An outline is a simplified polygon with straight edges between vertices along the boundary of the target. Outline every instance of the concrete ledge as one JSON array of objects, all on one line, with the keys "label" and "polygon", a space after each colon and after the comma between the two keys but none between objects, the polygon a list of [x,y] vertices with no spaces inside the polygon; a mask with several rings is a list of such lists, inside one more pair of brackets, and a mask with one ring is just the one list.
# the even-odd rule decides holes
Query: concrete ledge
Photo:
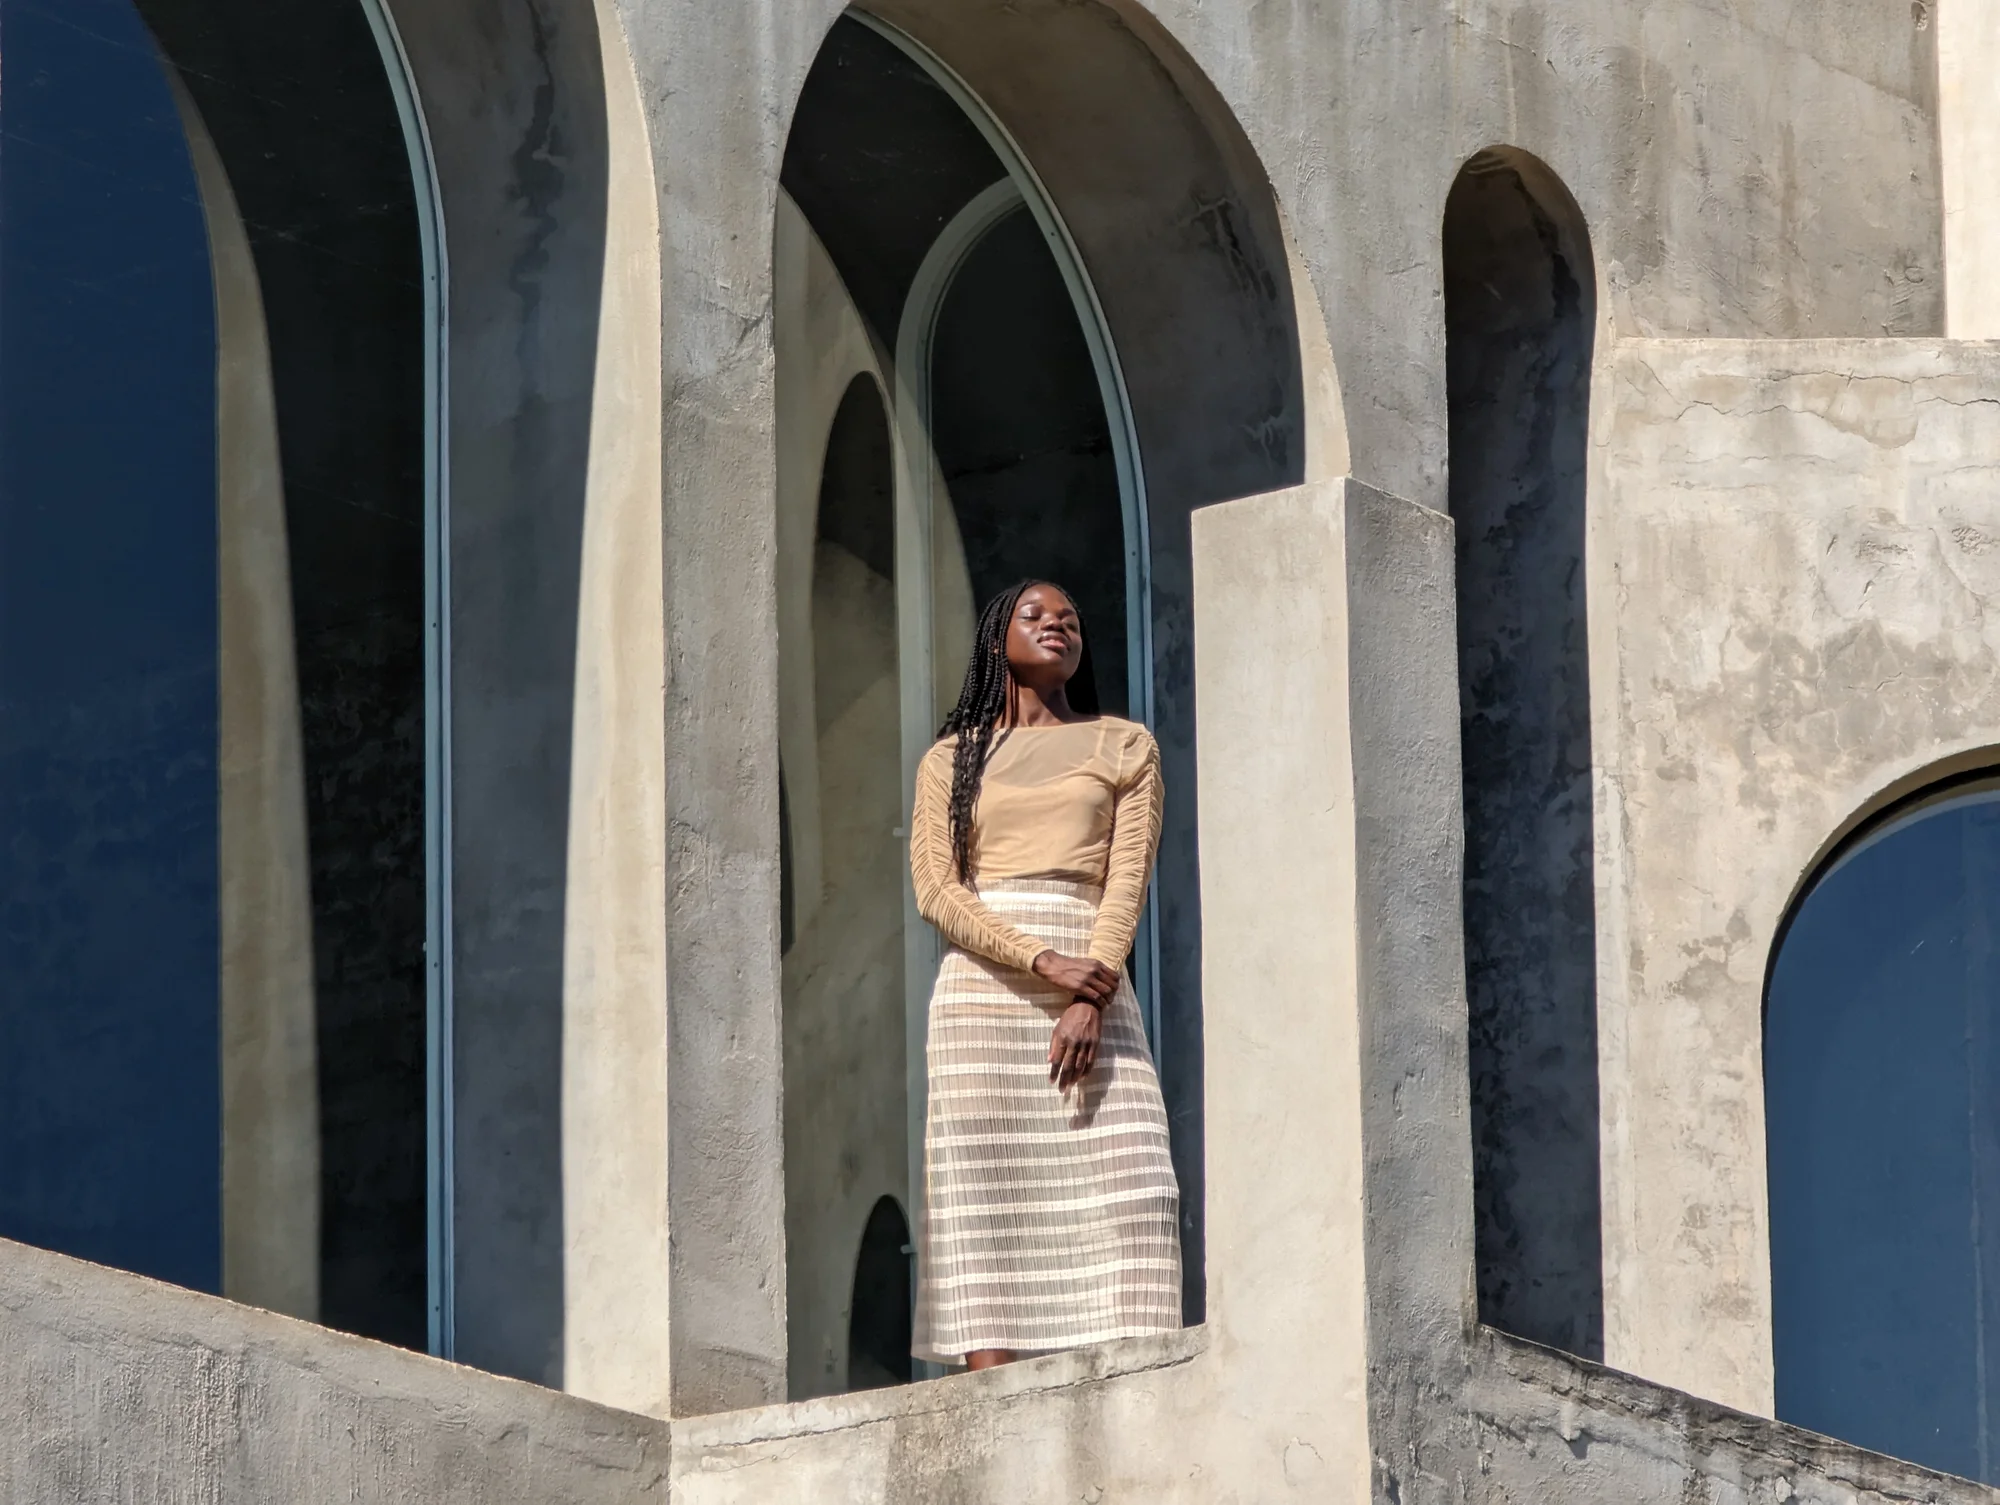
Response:
[{"label": "concrete ledge", "polygon": [[1181,1366],[1199,1357],[1208,1347],[1208,1329],[1199,1326],[1158,1336],[1117,1341],[1030,1360],[975,1374],[967,1373],[919,1383],[681,1420],[674,1424],[675,1443],[683,1449],[722,1448],[817,1435],[883,1422],[969,1409],[1018,1397],[1101,1383],[1122,1376]]},{"label": "concrete ledge", "polygon": [[1468,1395],[1480,1420],[1482,1471],[1503,1478],[1519,1470],[1543,1478],[1543,1500],[1691,1499],[1725,1502],[1925,1502],[1929,1505],[1991,1505],[2000,1491],[1740,1411],[1481,1327],[1470,1341]]},{"label": "concrete ledge", "polygon": [[345,1500],[417,1505],[635,1501],[668,1497],[669,1432],[667,1424],[18,1244],[0,1240],[0,1500],[181,1502]]}]

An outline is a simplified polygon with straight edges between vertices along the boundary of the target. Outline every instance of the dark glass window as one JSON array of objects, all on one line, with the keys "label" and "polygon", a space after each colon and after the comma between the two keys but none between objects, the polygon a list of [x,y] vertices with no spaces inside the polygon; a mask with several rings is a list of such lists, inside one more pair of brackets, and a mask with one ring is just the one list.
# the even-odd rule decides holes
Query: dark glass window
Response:
[{"label": "dark glass window", "polygon": [[2000,1103],[1996,1103],[1994,920],[2000,904],[2000,787],[1974,786],[1926,802],[1885,822],[1837,857],[1802,899],[1774,957],[1767,997],[1765,1060],[1777,1412],[1780,1419],[1951,1473],[1993,1482],[2000,1395],[1992,1383],[2000,1323]]},{"label": "dark glass window", "polygon": [[361,6],[294,0],[0,0],[0,1234],[413,1346],[426,1342],[424,574],[424,293],[412,166],[381,55]]}]

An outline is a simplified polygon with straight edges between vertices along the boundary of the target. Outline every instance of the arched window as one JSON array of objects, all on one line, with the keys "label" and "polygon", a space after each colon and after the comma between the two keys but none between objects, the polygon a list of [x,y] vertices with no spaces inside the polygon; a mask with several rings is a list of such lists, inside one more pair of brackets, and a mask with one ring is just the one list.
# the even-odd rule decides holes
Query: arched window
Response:
[{"label": "arched window", "polygon": [[1480,1317],[1536,1341],[1595,1358],[1602,1354],[1592,783],[1584,538],[1587,420],[1594,329],[1594,271],[1582,215],[1553,173],[1524,153],[1494,149],[1469,160],[1448,197],[1443,232],[1450,449],[1449,506],[1456,529],[1465,852],[1464,904]]},{"label": "arched window", "polygon": [[[844,1302],[845,1234],[856,1198],[905,1197],[919,1180],[927,1005],[938,956],[935,934],[905,902],[900,837],[902,787],[959,691],[979,603],[1025,574],[1049,575],[1074,589],[1092,630],[1094,679],[1105,711],[1151,721],[1143,502],[1121,379],[1079,267],[1038,187],[982,107],[909,37],[856,15],[836,24],[802,94],[784,166],[778,260],[805,270],[779,291],[780,447],[780,473],[781,749],[787,822],[783,890],[794,930],[784,969],[788,1148],[788,1290],[793,1394],[813,1394],[837,1381],[835,1325]],[[837,397],[820,463],[814,531],[804,525],[815,424]],[[1150,927],[1134,956],[1142,1003],[1158,1001]],[[904,1117],[901,1134],[882,1121],[885,1106]]]},{"label": "arched window", "polygon": [[[819,825],[805,762],[816,629],[807,585],[826,432],[850,381],[865,373],[886,395],[895,462],[894,653],[903,794],[960,688],[979,600],[1026,572],[1062,580],[1080,595],[1102,709],[1149,723],[1160,745],[1167,797],[1150,915],[1134,945],[1134,977],[1160,1069],[1181,1193],[1184,1317],[1199,1322],[1205,1310],[1200,882],[1196,838],[1191,514],[1199,507],[1291,486],[1345,471],[1346,429],[1319,320],[1312,318],[1311,381],[1294,298],[1311,290],[1252,149],[1186,57],[1165,57],[1112,6],[1088,3],[1036,10],[990,0],[922,0],[898,7],[894,25],[857,7],[833,24],[797,98],[783,161],[773,242],[780,718],[794,943],[784,968],[787,1009],[840,980],[807,957]],[[787,1221],[793,1394],[817,1393],[838,1370],[837,1340],[854,1223],[885,1193],[921,1217],[921,1178],[909,1162],[899,1176],[870,1185],[865,1172],[841,1183],[848,1207],[811,1237]],[[845,1140],[858,1167],[875,1165],[880,1062],[903,1060],[906,1161],[922,1152],[925,1006],[939,952],[911,904],[904,922],[902,1050],[877,1052],[840,1099],[813,1102],[819,1153]],[[846,1006],[857,1008],[885,973],[854,974]],[[788,1063],[786,1122],[796,1115]]]},{"label": "arched window", "polygon": [[303,10],[227,0],[0,0],[0,756],[0,1233],[418,1348],[434,1341],[427,1099],[440,950],[432,856],[436,812],[435,611],[434,239],[426,239],[421,172],[384,17],[365,3]]},{"label": "arched window", "polygon": [[1951,1473],[1994,1483],[2000,1472],[2000,1148],[2000,958],[2000,779],[1984,778],[1932,791],[1881,817],[1835,854],[1798,900],[1773,956],[1766,996],[1765,1065],[1776,1408],[1780,1419]]}]

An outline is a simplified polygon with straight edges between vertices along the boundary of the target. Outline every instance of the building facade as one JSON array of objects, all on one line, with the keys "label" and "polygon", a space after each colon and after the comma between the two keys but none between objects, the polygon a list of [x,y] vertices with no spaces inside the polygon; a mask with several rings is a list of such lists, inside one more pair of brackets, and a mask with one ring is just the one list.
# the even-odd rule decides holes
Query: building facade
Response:
[{"label": "building facade", "polygon": [[[0,0],[0,1238],[0,1495],[10,1499],[1141,1500],[1975,1500],[1996,1482],[1986,1335],[2000,1287],[1981,1217],[2000,1208],[1991,957],[2000,751],[2000,268],[2000,26],[1973,0],[1213,4],[1197,0],[343,0]],[[925,1000],[937,952],[902,876],[911,773],[956,685],[978,600],[1029,571],[1076,587],[1101,702],[1154,728],[1170,794],[1155,896],[1132,963],[1162,1074],[1183,1194],[1186,1329],[967,1376],[926,1377],[906,1353]]]}]

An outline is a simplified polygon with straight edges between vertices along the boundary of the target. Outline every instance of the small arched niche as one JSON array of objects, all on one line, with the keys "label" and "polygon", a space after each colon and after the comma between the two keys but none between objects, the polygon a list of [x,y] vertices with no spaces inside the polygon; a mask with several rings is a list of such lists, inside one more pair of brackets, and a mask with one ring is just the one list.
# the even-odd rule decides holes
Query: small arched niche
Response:
[{"label": "small arched niche", "polygon": [[849,1311],[847,1363],[847,1388],[854,1391],[908,1382],[912,1376],[912,1249],[908,1224],[895,1200],[885,1196],[876,1203],[864,1230],[856,1259]]},{"label": "small arched niche", "polygon": [[[1051,0],[880,0],[835,22],[799,96],[785,153],[776,237],[781,664],[787,707],[802,705],[805,655],[783,649],[804,639],[795,561],[811,544],[788,522],[820,456],[813,417],[828,370],[871,368],[885,382],[896,463],[896,583],[902,819],[915,766],[959,688],[978,601],[1026,573],[1062,580],[1081,598],[1103,708],[1149,724],[1161,746],[1168,801],[1151,908],[1132,959],[1167,1102],[1181,1192],[1185,1318],[1203,1317],[1202,1054],[1189,513],[1206,504],[1279,489],[1345,469],[1345,433],[1320,318],[1254,153],[1212,87],[1166,34],[1110,5]],[[912,908],[905,911],[904,984],[908,1184],[920,1187],[924,1009],[938,952]],[[797,767],[805,720],[794,708],[783,730],[792,917],[804,936],[811,796]],[[794,1292],[801,1264],[846,1270],[844,1247],[791,1241]],[[817,1129],[836,1139],[870,1110],[828,1103]],[[849,311],[837,320],[813,312],[834,300]],[[795,1320],[792,1383],[802,1380]]]},{"label": "small arched niche", "polygon": [[1603,1355],[1593,816],[1585,550],[1587,419],[1595,325],[1595,275],[1583,216],[1555,174],[1527,154],[1504,148],[1481,152],[1465,164],[1448,196],[1443,231],[1450,451],[1449,508],[1455,524],[1465,847],[1464,906],[1479,1308],[1482,1321],[1589,1358]]},{"label": "small arched niche", "polygon": [[1946,1472],[1993,1483],[2000,1474],[1992,1443],[1999,1415],[2000,1328],[2000,1066],[2000,769],[1943,780],[1900,800],[1852,833],[1813,874],[1780,931],[1766,982],[1764,1051],[1776,1411],[1778,1419]]}]

